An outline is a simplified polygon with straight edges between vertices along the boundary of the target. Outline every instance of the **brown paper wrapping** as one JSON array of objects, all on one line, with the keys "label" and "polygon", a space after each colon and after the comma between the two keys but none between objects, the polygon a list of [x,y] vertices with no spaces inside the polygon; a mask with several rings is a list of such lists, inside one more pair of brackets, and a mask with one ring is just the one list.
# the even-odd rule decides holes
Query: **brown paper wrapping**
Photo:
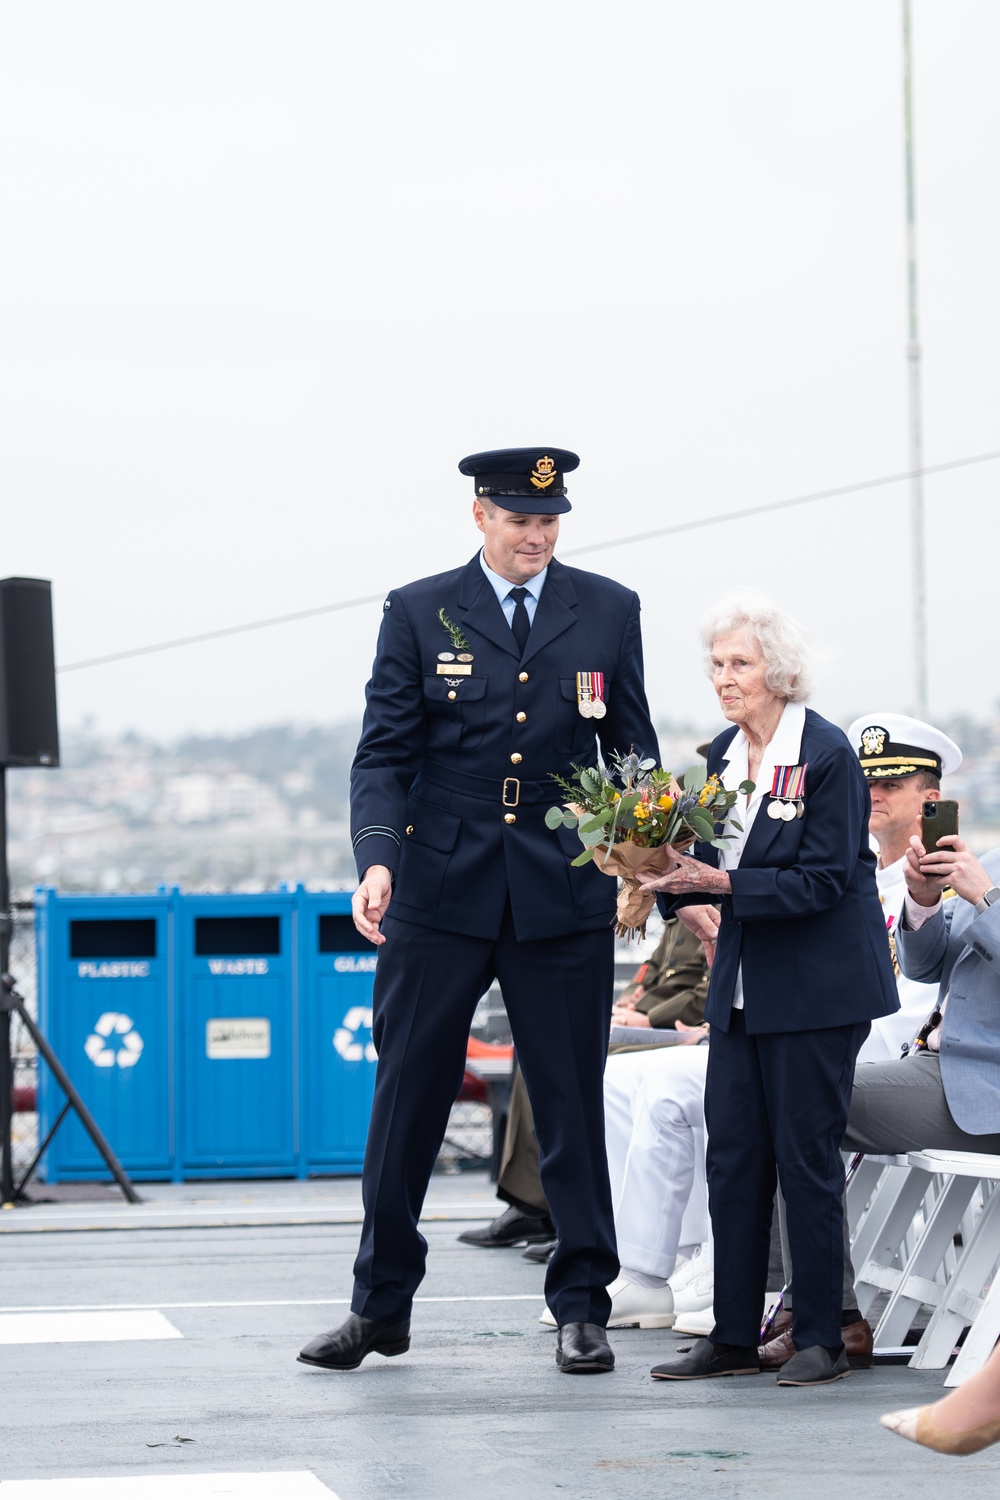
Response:
[{"label": "brown paper wrapping", "polygon": [[605,874],[619,877],[621,881],[617,902],[616,935],[620,937],[645,937],[647,919],[654,906],[656,893],[641,888],[635,877],[641,874],[663,874],[676,862],[676,857],[693,844],[695,835],[689,834],[676,844],[645,848],[630,842],[617,843],[610,848],[601,844],[594,849],[594,861]]}]

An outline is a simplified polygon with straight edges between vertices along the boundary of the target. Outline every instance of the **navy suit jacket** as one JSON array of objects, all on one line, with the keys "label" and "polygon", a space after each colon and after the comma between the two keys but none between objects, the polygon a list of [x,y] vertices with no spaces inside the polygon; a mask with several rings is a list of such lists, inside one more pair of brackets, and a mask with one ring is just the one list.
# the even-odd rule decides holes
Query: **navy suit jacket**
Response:
[{"label": "navy suit jacket", "polygon": [[[742,964],[745,1021],[748,1034],[811,1030],[847,1025],[894,1013],[900,1006],[875,876],[876,858],[869,841],[870,796],[858,758],[841,729],[807,709],[799,763],[808,763],[804,816],[788,822],[768,817],[766,796],[746,840],[738,869],[730,871],[732,894],[721,898],[721,921],[705,1014],[711,1025],[728,1031],[738,968]],[[727,748],[738,732],[735,726],[715,738],[708,756],[709,771],[722,773]],[[720,852],[710,845],[697,844],[695,857],[718,868]],[[690,896],[675,905],[693,905],[699,898]]]},{"label": "navy suit jacket", "polygon": [[[563,798],[549,774],[571,777],[573,764],[595,764],[597,748],[659,756],[644,689],[638,596],[606,578],[551,561],[523,657],[477,554],[466,566],[404,586],[388,595],[351,782],[352,831],[359,876],[372,864],[386,865],[396,877],[389,913],[410,922],[477,937],[496,939],[509,895],[518,939],[541,939],[609,925],[614,915],[618,883],[591,865],[572,870],[569,861],[583,850],[575,830],[545,828],[544,812]],[[586,719],[577,711],[576,672],[603,672],[607,713],[603,719]],[[467,677],[440,672],[439,652],[456,650],[437,614],[441,609],[464,634],[474,659]]]}]

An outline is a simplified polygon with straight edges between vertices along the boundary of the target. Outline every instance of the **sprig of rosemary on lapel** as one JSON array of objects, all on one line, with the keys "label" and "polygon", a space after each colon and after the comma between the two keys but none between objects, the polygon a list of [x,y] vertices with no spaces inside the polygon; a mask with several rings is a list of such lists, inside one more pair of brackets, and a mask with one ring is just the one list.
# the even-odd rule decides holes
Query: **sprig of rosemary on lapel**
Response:
[{"label": "sprig of rosemary on lapel", "polygon": [[469,641],[461,630],[447,615],[443,607],[438,610],[437,616],[449,636],[456,651],[468,651],[470,647]]}]

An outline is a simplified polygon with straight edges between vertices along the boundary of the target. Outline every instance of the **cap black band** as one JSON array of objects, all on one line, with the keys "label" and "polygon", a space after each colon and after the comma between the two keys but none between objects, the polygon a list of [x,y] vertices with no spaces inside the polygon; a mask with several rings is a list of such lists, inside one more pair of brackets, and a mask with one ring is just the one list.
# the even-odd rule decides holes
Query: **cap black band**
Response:
[{"label": "cap black band", "polygon": [[525,476],[505,474],[484,474],[475,476],[476,496],[493,497],[507,496],[524,498],[529,497],[543,500],[548,497],[563,498],[567,493],[560,473],[554,471],[551,482],[542,487],[535,485]]}]

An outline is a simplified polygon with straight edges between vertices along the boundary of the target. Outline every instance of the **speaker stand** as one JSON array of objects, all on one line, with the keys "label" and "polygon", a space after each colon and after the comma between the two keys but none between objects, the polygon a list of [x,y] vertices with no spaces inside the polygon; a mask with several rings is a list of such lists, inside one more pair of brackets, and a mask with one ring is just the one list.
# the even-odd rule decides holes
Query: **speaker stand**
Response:
[{"label": "speaker stand", "polygon": [[[41,1158],[70,1109],[74,1110],[129,1203],[141,1202],[128,1177],[55,1053],[28,1011],[7,970],[12,929],[7,850],[6,805],[6,768],[0,765],[0,1206],[7,1209],[24,1200],[24,1190],[34,1173]],[[66,1096],[66,1103],[19,1182],[14,1182],[11,1138],[13,1089],[12,1019],[15,1014],[19,1017]]]}]

